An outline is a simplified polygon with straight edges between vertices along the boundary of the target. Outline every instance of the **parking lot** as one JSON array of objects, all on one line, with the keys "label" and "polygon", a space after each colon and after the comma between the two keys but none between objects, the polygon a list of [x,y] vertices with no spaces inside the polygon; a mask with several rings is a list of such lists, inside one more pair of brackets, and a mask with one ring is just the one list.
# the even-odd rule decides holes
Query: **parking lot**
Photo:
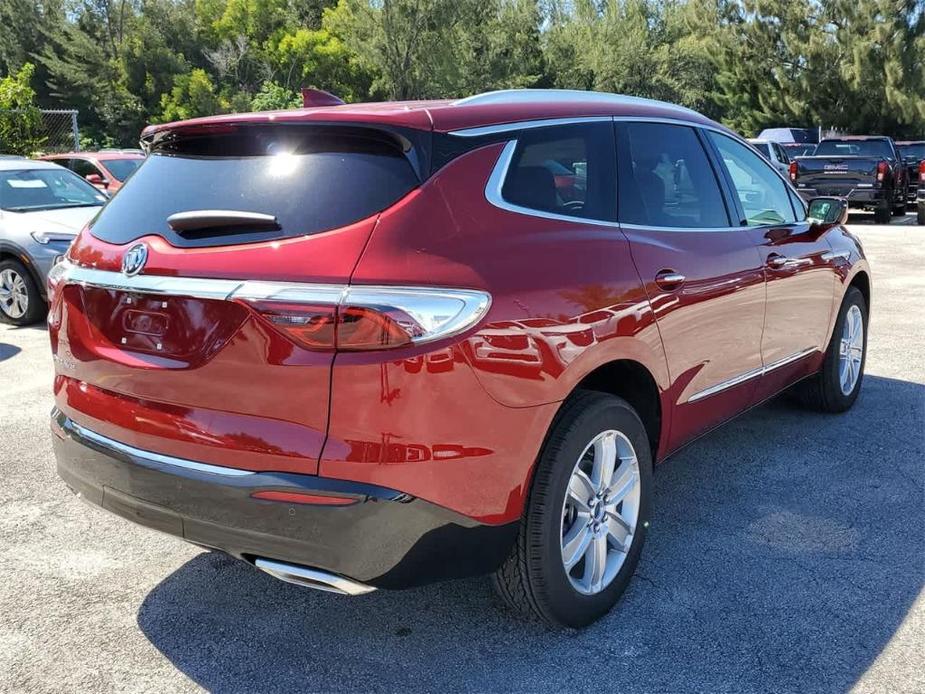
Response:
[{"label": "parking lot", "polygon": [[0,327],[0,691],[163,691],[208,690],[505,691],[513,690],[688,691],[925,691],[925,308],[925,231],[910,214],[886,226],[872,226],[869,215],[852,215],[852,228],[863,239],[875,279],[866,380],[855,409],[841,417],[802,411],[781,398],[759,408],[676,454],[656,471],[655,519],[637,575],[616,611],[583,632],[553,632],[501,610],[485,578],[348,599],[280,583],[246,565],[132,525],[81,504],[56,477],[48,434],[52,366],[45,329]]}]

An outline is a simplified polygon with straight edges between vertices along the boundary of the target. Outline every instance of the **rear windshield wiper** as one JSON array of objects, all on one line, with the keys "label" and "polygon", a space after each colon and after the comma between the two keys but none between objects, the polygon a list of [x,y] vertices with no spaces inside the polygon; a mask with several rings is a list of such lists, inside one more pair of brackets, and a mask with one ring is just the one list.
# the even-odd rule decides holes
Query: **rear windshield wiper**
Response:
[{"label": "rear windshield wiper", "polygon": [[267,230],[280,230],[277,216],[250,211],[228,210],[193,210],[173,214],[167,217],[167,223],[175,231],[181,234],[188,232],[201,232],[226,230],[233,231],[244,229],[252,230],[256,227],[263,228]]}]

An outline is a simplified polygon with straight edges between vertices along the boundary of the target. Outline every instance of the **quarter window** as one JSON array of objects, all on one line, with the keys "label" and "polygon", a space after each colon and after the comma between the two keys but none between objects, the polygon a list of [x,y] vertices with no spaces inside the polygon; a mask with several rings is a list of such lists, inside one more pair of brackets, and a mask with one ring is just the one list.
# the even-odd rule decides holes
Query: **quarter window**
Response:
[{"label": "quarter window", "polygon": [[772,167],[753,151],[730,137],[712,131],[707,134],[717,147],[744,212],[747,225],[764,225],[793,223],[796,219],[791,203],[788,187]]},{"label": "quarter window", "polygon": [[697,134],[690,127],[646,122],[617,124],[619,207],[620,221],[624,223],[674,228],[722,228],[730,225],[722,194],[712,167]]},{"label": "quarter window", "polygon": [[563,126],[527,131],[518,137],[518,144],[501,191],[502,198],[508,203],[533,210],[560,215],[609,221],[614,219],[614,194],[613,134],[611,122]]}]

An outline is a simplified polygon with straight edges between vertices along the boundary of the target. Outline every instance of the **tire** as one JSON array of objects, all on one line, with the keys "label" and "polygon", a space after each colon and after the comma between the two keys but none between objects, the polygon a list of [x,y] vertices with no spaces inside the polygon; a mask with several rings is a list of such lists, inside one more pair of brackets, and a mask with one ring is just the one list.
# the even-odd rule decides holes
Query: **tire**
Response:
[{"label": "tire", "polygon": [[9,259],[0,261],[0,322],[21,326],[27,325],[40,321],[47,311],[47,306],[32,276],[20,262],[16,260]]},{"label": "tire", "polygon": [[892,216],[902,216],[906,214],[906,206],[905,202],[902,202],[893,207],[892,212]]},{"label": "tire", "polygon": [[917,210],[917,225],[925,225],[925,208],[919,206]]},{"label": "tire", "polygon": [[[503,601],[516,610],[552,626],[583,627],[605,615],[616,603],[626,588],[639,561],[649,521],[651,505],[652,463],[649,442],[644,426],[633,408],[621,398],[593,391],[578,391],[564,405],[555,420],[539,457],[525,512],[521,520],[519,534],[511,555],[492,577],[493,586]],[[601,518],[602,511],[579,512],[572,496],[566,497],[574,473],[579,467],[592,466],[586,451],[595,440],[604,441],[600,450],[611,450],[606,442],[611,441],[626,460],[617,459],[612,489],[633,487],[617,505],[604,507],[631,519],[635,507],[637,513],[623,553],[616,551],[609,529],[614,526],[621,535],[625,531],[613,520],[601,525],[596,536],[593,532],[595,518]],[[589,550],[601,547],[600,539],[603,535],[606,569],[600,582],[583,592],[577,585],[589,576],[594,579],[593,556],[603,556],[590,550],[567,571],[564,561],[563,535],[566,531],[577,539],[589,538]],[[591,487],[579,484],[590,495],[595,487],[593,473],[588,476]],[[627,451],[635,453],[636,466],[630,461]]]},{"label": "tire", "polygon": [[[862,386],[867,350],[868,309],[863,294],[855,287],[849,287],[842,302],[831,340],[826,352],[821,370],[814,376],[798,384],[795,393],[803,404],[815,410],[831,413],[840,413],[846,411],[852,407]],[[849,313],[853,313],[853,306],[859,311],[863,334],[860,342],[862,350],[857,368],[857,375],[850,390],[843,389],[841,351],[843,339],[846,335],[845,326],[849,319]]]},{"label": "tire", "polygon": [[876,224],[889,224],[891,217],[891,208],[888,202],[887,204],[874,209],[874,220]]}]

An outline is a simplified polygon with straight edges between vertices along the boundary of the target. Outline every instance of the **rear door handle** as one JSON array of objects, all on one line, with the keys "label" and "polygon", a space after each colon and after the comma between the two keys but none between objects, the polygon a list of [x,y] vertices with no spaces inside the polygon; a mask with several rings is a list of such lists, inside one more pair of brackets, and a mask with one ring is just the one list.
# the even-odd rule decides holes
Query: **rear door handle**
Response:
[{"label": "rear door handle", "polygon": [[666,269],[661,271],[656,275],[655,280],[656,284],[661,288],[667,291],[672,291],[678,289],[686,280],[685,276],[673,270]]}]

